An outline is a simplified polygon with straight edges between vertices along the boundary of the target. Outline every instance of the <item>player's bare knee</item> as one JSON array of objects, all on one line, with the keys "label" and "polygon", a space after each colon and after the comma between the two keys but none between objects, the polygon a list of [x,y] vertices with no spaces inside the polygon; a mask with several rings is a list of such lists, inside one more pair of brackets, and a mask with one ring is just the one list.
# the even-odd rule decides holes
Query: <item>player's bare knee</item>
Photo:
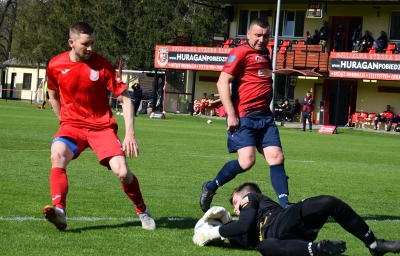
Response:
[{"label": "player's bare knee", "polygon": [[51,158],[52,167],[53,166],[60,166],[64,165],[66,161],[66,157],[63,155],[57,152],[53,152],[52,151],[50,159]]},{"label": "player's bare knee", "polygon": [[249,158],[239,159],[239,163],[243,170],[245,170],[245,171],[250,169],[255,163],[255,158],[247,157]]}]

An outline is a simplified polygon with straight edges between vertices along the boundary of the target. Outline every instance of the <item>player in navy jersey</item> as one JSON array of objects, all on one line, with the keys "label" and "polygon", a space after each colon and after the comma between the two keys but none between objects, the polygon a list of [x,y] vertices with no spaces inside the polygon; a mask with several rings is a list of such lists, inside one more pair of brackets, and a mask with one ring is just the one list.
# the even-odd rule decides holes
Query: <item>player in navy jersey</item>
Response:
[{"label": "player in navy jersey", "polygon": [[267,19],[257,18],[251,22],[247,35],[248,42],[231,50],[217,83],[219,95],[227,114],[226,122],[228,137],[227,143],[229,153],[237,152],[238,159],[227,162],[212,181],[206,181],[203,185],[200,200],[201,209],[205,212],[209,209],[214,195],[218,188],[235,178],[235,176],[250,169],[256,163],[256,150],[261,153],[270,167],[270,177],[272,185],[278,197],[281,206],[285,207],[288,202],[288,182],[284,167],[284,158],[279,133],[271,111],[269,107],[273,96],[272,79],[272,66],[268,51],[266,47],[270,36],[270,28]]},{"label": "player in navy jersey", "polygon": [[213,240],[223,237],[228,238],[231,244],[242,247],[256,247],[263,256],[305,256],[336,255],[346,251],[346,242],[339,241],[322,240],[318,242],[314,242],[320,230],[327,221],[330,216],[348,232],[363,242],[373,256],[381,256],[389,252],[400,253],[400,240],[394,240],[386,241],[382,239],[377,239],[371,229],[359,215],[347,204],[338,198],[327,195],[317,196],[305,199],[287,208],[283,208],[267,196],[262,194],[257,184],[248,182],[238,186],[233,192],[230,198],[230,202],[234,207],[234,211],[240,218],[236,221],[232,221],[229,212],[222,207],[215,206],[205,213],[201,221],[218,218],[225,224],[221,226],[197,230],[192,241],[199,246],[203,246]]}]

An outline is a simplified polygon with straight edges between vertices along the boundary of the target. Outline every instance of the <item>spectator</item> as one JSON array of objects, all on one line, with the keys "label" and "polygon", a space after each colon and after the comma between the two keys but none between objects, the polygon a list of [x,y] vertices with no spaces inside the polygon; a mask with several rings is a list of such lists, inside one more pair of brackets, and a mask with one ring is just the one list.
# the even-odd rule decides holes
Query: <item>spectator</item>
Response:
[{"label": "spectator", "polygon": [[368,48],[372,48],[372,47],[374,40],[367,29],[366,31],[365,29],[365,33],[363,37],[361,37],[361,41],[363,45],[364,51],[367,51]]},{"label": "spectator", "polygon": [[41,109],[45,109],[45,106],[47,102],[46,103],[46,99],[48,101],[50,101],[50,99],[48,91],[47,83],[46,82],[45,88],[45,92],[43,102],[41,108]]},{"label": "spectator", "polygon": [[390,121],[390,119],[394,117],[394,113],[391,111],[391,107],[392,106],[388,105],[386,106],[386,110],[381,113],[377,114],[374,121],[374,130],[377,130],[377,126],[378,122],[386,122]]},{"label": "spectator", "polygon": [[330,29],[326,20],[325,22],[324,20],[323,25],[320,30],[319,33],[320,40],[319,43],[320,44],[323,46],[323,52],[326,52],[326,46],[328,39],[330,35]]},{"label": "spectator", "polygon": [[211,115],[213,116],[217,116],[218,114],[218,109],[220,106],[221,104],[219,99],[218,102],[215,98],[215,94],[211,94],[210,99],[209,97],[208,107],[211,108]]},{"label": "spectator", "polygon": [[199,100],[195,100],[193,106],[193,115],[197,115],[200,114],[201,101]]},{"label": "spectator", "polygon": [[378,39],[373,42],[374,48],[376,51],[377,52],[383,52],[383,49],[387,47],[387,44],[388,40],[385,32],[383,31],[380,32],[380,37],[378,37]]},{"label": "spectator", "polygon": [[360,23],[357,28],[354,30],[352,38],[353,46],[356,44],[356,40],[360,38],[361,38],[362,26]]},{"label": "spectator", "polygon": [[307,37],[307,44],[316,45],[318,45],[320,41],[320,38],[318,30],[315,30],[314,33],[314,35],[309,37],[308,39]]},{"label": "spectator", "polygon": [[281,117],[281,121],[288,121],[286,117],[286,116],[290,115],[292,107],[292,105],[290,104],[288,99],[285,99],[283,104],[282,107]]},{"label": "spectator", "polygon": [[334,48],[335,52],[342,52],[344,51],[344,47],[346,40],[347,35],[345,29],[344,29],[342,24],[340,22],[338,26],[338,27],[335,33],[334,44]]},{"label": "spectator", "polygon": [[288,111],[283,111],[282,114],[285,121],[291,122],[293,119],[294,115],[299,113],[301,110],[301,105],[298,100],[299,99],[295,99],[294,103],[291,106],[290,110]]},{"label": "spectator", "polygon": [[142,100],[143,94],[141,87],[140,86],[138,81],[134,86],[132,86],[133,91],[134,107],[134,111],[135,117],[137,116],[137,112],[140,106]]},{"label": "spectator", "polygon": [[274,110],[274,117],[276,121],[281,121],[282,119],[282,112],[284,107],[285,101],[286,100],[282,100],[281,104],[275,105]]},{"label": "spectator", "polygon": [[208,106],[208,102],[209,102],[207,95],[207,93],[203,93],[203,97],[200,101],[200,113],[197,115],[205,114],[205,111]]},{"label": "spectator", "polygon": [[309,131],[312,132],[312,126],[311,115],[313,108],[313,98],[310,91],[308,91],[303,99],[302,103],[303,105],[302,119],[303,125],[302,131],[305,131],[306,127],[306,123],[308,119],[309,127]]},{"label": "spectator", "polygon": [[355,46],[354,44],[352,52],[364,52],[364,48],[362,43],[361,42],[361,38],[357,38],[356,41]]},{"label": "spectator", "polygon": [[390,117],[389,123],[387,129],[387,131],[391,131],[392,124],[395,123],[399,123],[400,121],[400,112],[399,114],[391,118]]}]

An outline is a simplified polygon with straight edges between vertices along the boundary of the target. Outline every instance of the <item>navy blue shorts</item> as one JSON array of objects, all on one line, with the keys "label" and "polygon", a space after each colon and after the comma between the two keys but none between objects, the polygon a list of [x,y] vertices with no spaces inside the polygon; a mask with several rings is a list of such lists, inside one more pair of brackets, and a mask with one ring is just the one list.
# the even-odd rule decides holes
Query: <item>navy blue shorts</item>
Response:
[{"label": "navy blue shorts", "polygon": [[264,118],[256,118],[246,117],[240,118],[239,128],[236,132],[232,132],[228,131],[228,140],[227,138],[228,152],[233,153],[242,148],[250,146],[254,146],[258,148],[264,148],[270,146],[277,146],[281,148],[281,143],[278,129],[276,125],[272,116]]}]

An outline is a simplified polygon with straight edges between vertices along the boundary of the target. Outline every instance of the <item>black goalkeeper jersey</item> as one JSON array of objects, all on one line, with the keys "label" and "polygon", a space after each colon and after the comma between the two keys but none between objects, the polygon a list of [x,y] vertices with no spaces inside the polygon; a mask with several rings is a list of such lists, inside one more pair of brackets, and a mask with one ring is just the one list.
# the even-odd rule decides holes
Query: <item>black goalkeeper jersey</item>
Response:
[{"label": "black goalkeeper jersey", "polygon": [[[240,205],[240,213],[239,220],[231,222],[219,228],[219,232],[222,237],[234,237],[244,235],[250,232],[257,232],[261,242],[262,238],[263,239],[262,235],[264,231],[273,221],[277,213],[279,213],[283,208],[277,203],[268,197],[262,194],[256,193],[249,193],[242,198]],[[257,230],[253,228],[257,226]]]}]

